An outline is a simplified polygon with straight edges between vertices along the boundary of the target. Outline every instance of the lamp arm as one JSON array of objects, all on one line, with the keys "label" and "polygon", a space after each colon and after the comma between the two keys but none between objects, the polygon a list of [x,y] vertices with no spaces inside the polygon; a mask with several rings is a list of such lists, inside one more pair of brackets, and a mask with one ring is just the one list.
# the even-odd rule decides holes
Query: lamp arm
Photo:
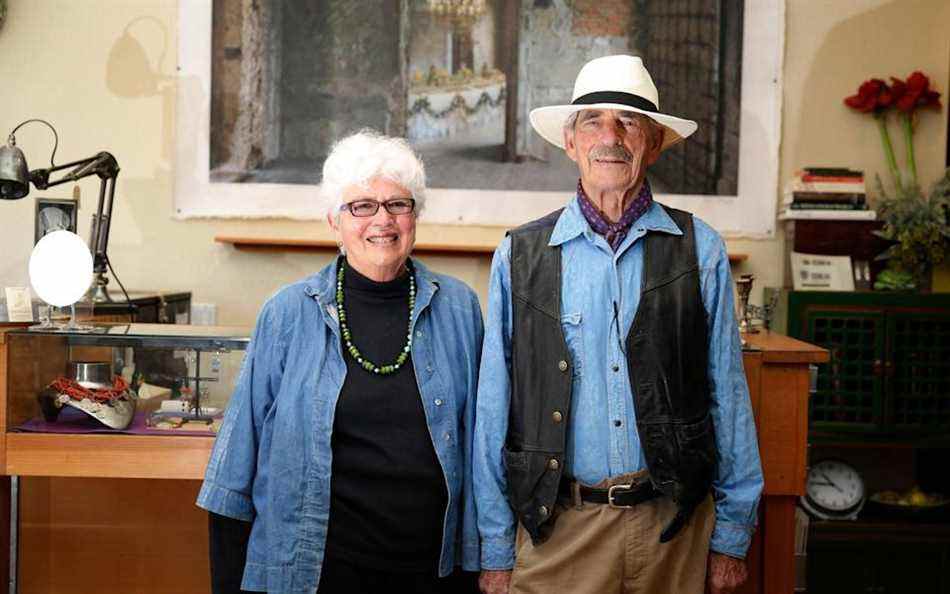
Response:
[{"label": "lamp arm", "polygon": [[[97,175],[103,180],[116,177],[120,169],[114,156],[107,152],[100,152],[95,156],[48,168],[30,171],[30,180],[37,189],[42,190],[69,182],[74,182],[91,175]],[[51,182],[49,178],[54,173],[70,168],[74,169],[59,179]]]},{"label": "lamp arm", "polygon": [[94,257],[94,272],[104,274],[107,268],[107,248],[111,223],[111,214],[113,206],[115,187],[117,176],[101,179],[99,198],[96,215],[94,215],[92,229],[90,237],[90,247]]}]

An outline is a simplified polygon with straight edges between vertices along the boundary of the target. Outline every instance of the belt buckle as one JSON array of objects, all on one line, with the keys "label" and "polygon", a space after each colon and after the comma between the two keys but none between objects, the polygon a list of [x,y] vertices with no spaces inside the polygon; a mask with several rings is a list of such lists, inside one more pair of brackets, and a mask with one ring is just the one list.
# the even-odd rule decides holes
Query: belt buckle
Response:
[{"label": "belt buckle", "polygon": [[610,486],[608,489],[608,506],[617,509],[628,509],[634,507],[631,505],[622,505],[614,503],[614,494],[616,489],[624,489],[627,493],[636,485],[632,484],[623,484]]}]

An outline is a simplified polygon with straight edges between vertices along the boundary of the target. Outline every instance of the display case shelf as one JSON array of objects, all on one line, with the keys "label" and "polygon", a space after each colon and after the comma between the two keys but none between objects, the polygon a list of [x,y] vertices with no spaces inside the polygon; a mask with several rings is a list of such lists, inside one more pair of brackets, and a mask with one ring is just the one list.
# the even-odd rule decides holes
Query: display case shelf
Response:
[{"label": "display case shelf", "polygon": [[[249,339],[249,330],[241,327],[212,327],[152,324],[101,324],[86,332],[58,332],[15,329],[0,333],[0,344],[5,355],[0,363],[0,380],[5,384],[0,409],[0,439],[4,441],[0,456],[0,469],[7,475],[30,476],[167,479],[201,479],[214,441],[214,420],[203,424],[181,424],[179,429],[162,429],[144,420],[161,407],[162,400],[184,407],[199,406],[202,411],[213,409],[219,420],[236,381]],[[157,400],[136,399],[137,409],[133,422],[125,429],[111,431],[82,412],[64,421],[64,412],[78,413],[74,408],[63,407],[54,421],[44,417],[37,396],[54,378],[65,375],[69,361],[93,361],[109,363],[114,376],[124,372],[153,386]],[[176,422],[194,415],[170,413]]]}]

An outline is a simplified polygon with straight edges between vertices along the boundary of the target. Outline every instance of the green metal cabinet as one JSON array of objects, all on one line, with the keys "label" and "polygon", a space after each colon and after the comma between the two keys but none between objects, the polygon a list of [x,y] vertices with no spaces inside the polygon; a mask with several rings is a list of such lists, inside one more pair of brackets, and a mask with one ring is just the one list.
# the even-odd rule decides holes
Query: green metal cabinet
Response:
[{"label": "green metal cabinet", "polygon": [[782,290],[779,325],[784,322],[787,335],[830,349],[830,362],[819,366],[816,390],[810,401],[810,428],[812,432],[839,434],[860,433],[866,437],[916,438],[950,434],[950,294],[925,294],[870,292],[818,292]]}]

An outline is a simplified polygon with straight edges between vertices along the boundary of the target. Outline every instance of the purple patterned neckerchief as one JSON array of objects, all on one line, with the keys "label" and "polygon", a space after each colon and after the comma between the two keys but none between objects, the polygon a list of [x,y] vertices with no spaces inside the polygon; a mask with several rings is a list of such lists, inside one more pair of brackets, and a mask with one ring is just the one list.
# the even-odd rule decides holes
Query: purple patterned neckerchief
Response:
[{"label": "purple patterned neckerchief", "polygon": [[645,178],[641,188],[635,199],[629,204],[616,223],[610,222],[589,198],[583,188],[581,181],[579,179],[577,189],[578,201],[581,211],[593,230],[604,237],[613,250],[616,251],[625,238],[632,224],[649,209],[653,201],[649,182]]}]

